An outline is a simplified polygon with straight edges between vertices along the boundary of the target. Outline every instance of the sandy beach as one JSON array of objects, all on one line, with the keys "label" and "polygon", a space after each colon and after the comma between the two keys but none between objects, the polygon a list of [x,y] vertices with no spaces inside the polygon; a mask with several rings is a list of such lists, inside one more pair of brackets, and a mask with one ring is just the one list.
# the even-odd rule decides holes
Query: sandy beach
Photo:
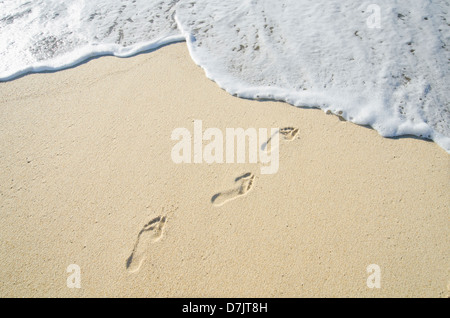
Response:
[{"label": "sandy beach", "polygon": [[[0,297],[449,297],[449,256],[450,156],[435,143],[413,138],[383,138],[374,130],[347,122],[316,109],[297,108],[285,103],[242,99],[230,95],[205,76],[204,71],[192,61],[185,43],[179,43],[130,58],[100,57],[73,68],[53,73],[33,74],[0,84]],[[201,120],[204,128],[215,127],[225,132],[228,128],[298,128],[290,138],[281,135],[279,146],[279,170],[273,174],[261,174],[260,163],[229,163],[175,164],[171,158],[173,129],[183,127],[193,132],[194,120]],[[81,270],[81,288],[67,288],[68,267],[75,263]],[[381,271],[381,288],[369,288],[367,266],[377,264]],[[221,204],[213,204],[221,196]]]}]

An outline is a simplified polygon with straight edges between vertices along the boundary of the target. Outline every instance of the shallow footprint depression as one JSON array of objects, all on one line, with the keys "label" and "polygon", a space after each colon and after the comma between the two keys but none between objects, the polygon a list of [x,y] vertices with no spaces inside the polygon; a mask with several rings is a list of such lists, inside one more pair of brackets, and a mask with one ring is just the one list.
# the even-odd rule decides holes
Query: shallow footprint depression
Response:
[{"label": "shallow footprint depression", "polygon": [[252,173],[246,173],[235,179],[235,182],[240,182],[239,186],[233,189],[215,194],[211,199],[211,202],[216,206],[220,206],[224,204],[229,201],[233,200],[239,197],[247,194],[252,188],[254,183],[255,177]]},{"label": "shallow footprint depression", "polygon": [[147,248],[150,243],[154,243],[158,241],[162,238],[164,229],[166,222],[166,216],[159,216],[154,218],[145,225],[144,226],[139,233],[135,244],[133,250],[126,263],[126,269],[130,272],[135,272],[139,270],[142,264],[146,257]]}]

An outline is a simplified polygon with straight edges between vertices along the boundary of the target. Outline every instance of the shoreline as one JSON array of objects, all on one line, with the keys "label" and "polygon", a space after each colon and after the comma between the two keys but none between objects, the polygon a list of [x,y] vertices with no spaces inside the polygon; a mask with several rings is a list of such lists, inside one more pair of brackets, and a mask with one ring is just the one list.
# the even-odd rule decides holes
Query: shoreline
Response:
[{"label": "shoreline", "polygon": [[[435,143],[413,138],[383,138],[376,132],[325,114],[322,110],[297,108],[285,103],[242,99],[231,96],[206,77],[202,69],[191,60],[186,46],[184,42],[162,47],[150,53],[127,58],[102,57],[59,72],[28,75],[12,81],[0,83],[0,134],[1,150],[0,209],[2,216],[0,240],[1,247],[0,296],[5,297],[379,297],[448,297],[448,215],[450,199],[450,161],[447,153]],[[228,127],[256,128],[295,127],[299,133],[291,140],[280,139],[278,172],[270,175],[260,174],[260,163],[206,164],[175,164],[171,158],[171,151],[176,142],[171,140],[171,132],[180,126],[192,130],[194,120],[202,120],[204,128],[215,127],[225,132]],[[67,268],[72,263],[81,267],[81,289],[71,289],[66,286]],[[381,289],[369,289],[367,267],[376,263],[381,269]],[[244,193],[236,191],[244,181],[249,190]],[[222,194],[220,204],[214,204],[216,194]]]}]

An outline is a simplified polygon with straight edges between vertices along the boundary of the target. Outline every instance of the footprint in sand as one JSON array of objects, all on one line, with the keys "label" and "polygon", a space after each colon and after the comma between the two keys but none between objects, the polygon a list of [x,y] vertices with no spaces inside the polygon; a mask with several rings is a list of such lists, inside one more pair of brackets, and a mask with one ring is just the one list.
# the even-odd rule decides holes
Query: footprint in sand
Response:
[{"label": "footprint in sand", "polygon": [[290,127],[284,127],[286,128],[282,128],[278,131],[284,136],[284,139],[290,141],[294,139],[297,135],[299,131],[299,129],[298,128]]},{"label": "footprint in sand", "polygon": [[[280,128],[277,132],[284,136],[284,139],[288,141],[292,141],[298,134],[299,130],[298,128],[290,127],[286,127],[284,128]],[[262,144],[261,149],[261,150],[265,151],[270,145],[270,143],[272,139],[276,134],[275,132],[265,143]]]},{"label": "footprint in sand", "polygon": [[216,206],[220,206],[231,200],[235,199],[248,193],[252,189],[255,177],[252,173],[247,173],[235,179],[235,182],[240,182],[240,184],[237,188],[223,192],[220,192],[216,194],[211,198],[211,202]]},{"label": "footprint in sand", "polygon": [[166,216],[159,216],[154,218],[143,227],[139,233],[135,244],[133,250],[126,263],[126,269],[130,272],[135,272],[139,270],[142,264],[146,257],[146,252],[148,244],[156,242],[160,240],[163,234],[164,229],[166,222]]}]

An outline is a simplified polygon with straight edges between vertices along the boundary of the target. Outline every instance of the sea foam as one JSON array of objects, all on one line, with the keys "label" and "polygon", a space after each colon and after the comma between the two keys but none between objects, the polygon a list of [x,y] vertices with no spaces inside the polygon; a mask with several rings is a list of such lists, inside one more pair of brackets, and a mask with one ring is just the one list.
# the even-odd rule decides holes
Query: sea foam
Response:
[{"label": "sea foam", "polygon": [[[103,0],[92,2],[76,0],[0,1],[0,80],[10,80],[26,73],[60,69],[75,65],[91,57],[101,55],[129,56],[170,43],[186,40],[192,59],[205,70],[207,76],[231,94],[245,98],[279,100],[296,106],[315,107],[337,114],[349,121],[362,125],[369,125],[386,137],[413,135],[433,140],[450,153],[450,109],[448,84],[450,54],[447,46],[450,36],[449,24],[447,20],[449,3],[444,0],[429,1],[379,0],[375,7],[370,1],[254,0],[212,0],[168,1],[140,0],[121,1]],[[379,23],[375,27],[371,22],[379,12]]]}]

